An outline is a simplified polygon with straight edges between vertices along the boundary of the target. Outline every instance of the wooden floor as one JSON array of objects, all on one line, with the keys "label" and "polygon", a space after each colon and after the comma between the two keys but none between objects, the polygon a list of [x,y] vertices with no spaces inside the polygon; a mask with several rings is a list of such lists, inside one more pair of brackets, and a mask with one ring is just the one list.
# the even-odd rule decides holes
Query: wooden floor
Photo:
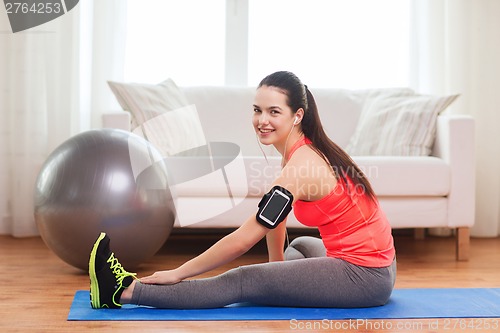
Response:
[{"label": "wooden floor", "polygon": [[[66,320],[75,291],[89,288],[89,279],[87,274],[72,267],[63,262],[48,249],[40,238],[16,239],[6,236],[0,236],[0,271],[2,272],[0,290],[0,332],[24,332],[29,331],[44,332],[86,332],[91,330],[101,332],[293,332],[305,331],[314,332],[311,328],[321,323],[307,322],[292,323],[288,321],[201,322],[70,322]],[[454,239],[428,237],[424,240],[414,240],[411,236],[401,235],[396,237],[396,246],[398,254],[398,276],[395,288],[432,287],[500,287],[500,238],[492,239],[471,239],[470,262],[455,262]],[[490,324],[499,323],[500,319],[483,319],[481,330],[472,326],[479,323],[466,319],[454,329],[447,327],[445,319],[420,320],[391,320],[379,321],[373,320],[362,323],[359,328],[348,327],[348,322],[335,322],[328,327],[347,327],[346,332],[497,332],[498,330],[487,330],[485,320]],[[153,258],[141,266],[139,272],[140,276],[162,269],[173,268],[200,252],[218,239],[220,235],[187,235],[177,234],[170,237],[163,249]],[[266,257],[265,246],[261,243],[239,260],[212,273],[219,273],[223,270],[240,265],[265,261]]]}]

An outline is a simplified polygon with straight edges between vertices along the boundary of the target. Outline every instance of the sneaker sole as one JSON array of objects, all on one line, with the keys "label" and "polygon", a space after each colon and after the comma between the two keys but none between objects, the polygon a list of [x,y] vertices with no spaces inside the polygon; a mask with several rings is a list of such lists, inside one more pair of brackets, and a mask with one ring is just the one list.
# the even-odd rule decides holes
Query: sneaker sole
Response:
[{"label": "sneaker sole", "polygon": [[95,262],[97,250],[99,245],[102,240],[106,235],[105,233],[101,232],[100,236],[94,244],[91,253],[89,263],[90,288],[90,292],[91,304],[92,308],[96,309],[101,308],[99,290],[99,286],[98,281],[95,270]]}]

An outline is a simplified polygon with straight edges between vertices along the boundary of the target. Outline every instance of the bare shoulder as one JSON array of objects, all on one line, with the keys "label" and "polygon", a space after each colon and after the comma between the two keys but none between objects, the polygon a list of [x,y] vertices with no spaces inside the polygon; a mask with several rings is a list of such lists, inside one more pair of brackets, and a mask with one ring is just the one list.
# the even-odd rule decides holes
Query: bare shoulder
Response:
[{"label": "bare shoulder", "polygon": [[288,162],[286,166],[291,168],[312,169],[324,169],[325,172],[331,170],[330,166],[323,158],[320,154],[313,149],[311,145],[303,145],[297,149]]},{"label": "bare shoulder", "polygon": [[330,193],[337,183],[334,173],[330,165],[309,145],[305,145],[297,149],[285,166],[282,171],[282,177],[290,183],[293,182],[298,189],[299,194],[301,200],[313,201],[317,200]]}]

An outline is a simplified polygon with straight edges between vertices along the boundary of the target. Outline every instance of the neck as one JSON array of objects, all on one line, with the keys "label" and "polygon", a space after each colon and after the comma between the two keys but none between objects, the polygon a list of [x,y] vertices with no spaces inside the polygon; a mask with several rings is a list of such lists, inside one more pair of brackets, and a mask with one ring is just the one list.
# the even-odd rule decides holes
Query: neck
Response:
[{"label": "neck", "polygon": [[292,130],[286,141],[280,144],[275,144],[275,147],[279,152],[282,156],[285,160],[291,149],[296,142],[304,137],[303,133],[296,130]]}]

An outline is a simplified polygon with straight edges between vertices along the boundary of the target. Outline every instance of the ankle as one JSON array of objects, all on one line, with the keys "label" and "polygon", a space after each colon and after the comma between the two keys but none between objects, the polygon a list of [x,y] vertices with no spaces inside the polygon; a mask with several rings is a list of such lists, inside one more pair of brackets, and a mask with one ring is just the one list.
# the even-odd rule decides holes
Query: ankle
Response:
[{"label": "ankle", "polygon": [[122,304],[129,304],[132,299],[134,289],[136,282],[136,280],[134,280],[129,286],[122,291],[122,294],[121,294],[119,303]]}]

